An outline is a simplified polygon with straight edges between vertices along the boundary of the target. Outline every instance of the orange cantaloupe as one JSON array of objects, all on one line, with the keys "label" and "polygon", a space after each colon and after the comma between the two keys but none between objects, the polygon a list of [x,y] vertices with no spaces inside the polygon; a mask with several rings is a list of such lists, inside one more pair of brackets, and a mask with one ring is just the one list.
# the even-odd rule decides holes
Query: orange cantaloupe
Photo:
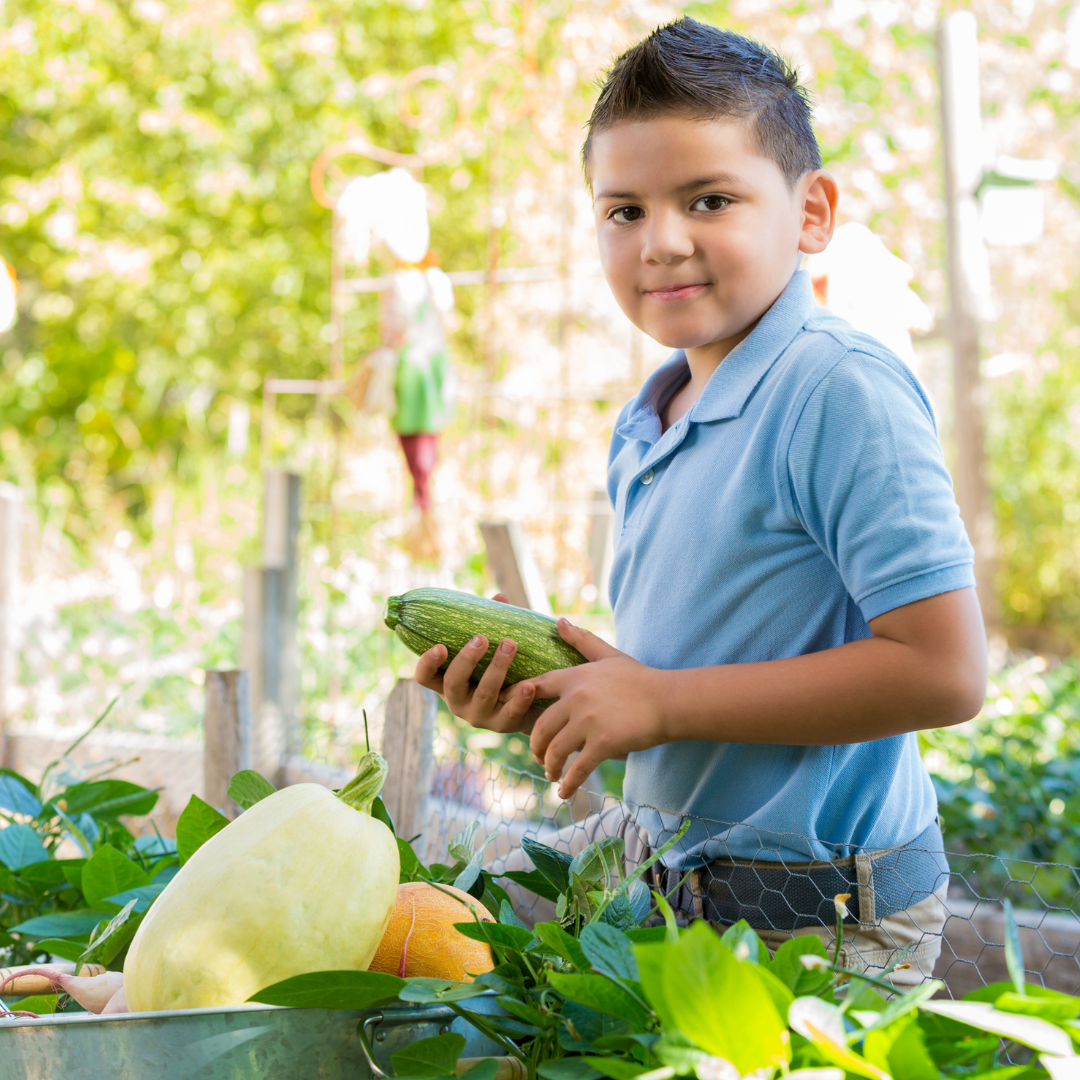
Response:
[{"label": "orange cantaloupe", "polygon": [[[490,948],[485,944],[466,937],[453,927],[455,923],[474,921],[469,907],[474,907],[481,921],[495,922],[494,918],[480,902],[462,890],[444,885],[437,889],[425,881],[400,884],[385,933],[368,970],[409,977],[425,977],[470,982],[474,976],[491,970],[494,966]],[[454,895],[449,897],[441,888]]]}]

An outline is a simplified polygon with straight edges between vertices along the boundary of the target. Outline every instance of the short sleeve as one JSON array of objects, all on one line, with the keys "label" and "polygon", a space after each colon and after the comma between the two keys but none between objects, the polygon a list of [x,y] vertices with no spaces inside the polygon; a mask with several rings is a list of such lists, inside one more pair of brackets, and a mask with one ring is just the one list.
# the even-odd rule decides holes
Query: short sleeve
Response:
[{"label": "short sleeve", "polygon": [[961,520],[931,412],[914,379],[898,365],[866,353],[852,351],[835,364],[809,395],[796,423],[787,449],[787,467],[794,510],[804,528],[831,560],[867,622],[888,611],[934,595],[974,585],[973,552]]}]

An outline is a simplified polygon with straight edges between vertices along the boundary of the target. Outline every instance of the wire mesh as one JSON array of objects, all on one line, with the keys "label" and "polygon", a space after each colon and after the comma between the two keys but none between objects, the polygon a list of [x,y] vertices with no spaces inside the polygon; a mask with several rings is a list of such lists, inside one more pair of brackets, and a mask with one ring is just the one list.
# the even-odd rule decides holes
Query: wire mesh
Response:
[{"label": "wire mesh", "polygon": [[[1028,980],[1071,994],[1080,993],[1080,868],[945,850],[935,829],[936,842],[879,853],[855,853],[834,844],[839,861],[793,861],[791,850],[813,850],[810,837],[763,836],[752,859],[722,859],[688,871],[650,870],[650,883],[670,894],[682,920],[706,918],[720,926],[744,917],[772,949],[793,933],[817,933],[831,950],[835,943],[835,893],[851,893],[841,946],[842,963],[871,973],[886,966],[900,948],[909,947],[908,965],[889,976],[898,989],[914,985],[932,976],[943,980],[951,997],[958,998],[982,986],[1009,979],[1005,958],[1004,900],[1013,902]],[[424,844],[428,861],[440,859],[454,834],[476,820],[489,840],[487,865],[493,872],[532,868],[519,845],[524,835],[573,855],[603,836],[620,836],[625,842],[626,871],[647,858],[650,841],[638,823],[657,814],[651,808],[634,806],[613,795],[581,790],[568,803],[557,799],[555,784],[439,739],[436,748],[436,764]],[[530,922],[554,917],[554,905],[503,880],[520,916]],[[707,832],[711,851],[723,850],[737,824],[694,818],[693,830]],[[678,822],[679,815],[664,814],[665,823]],[[651,838],[659,845],[670,833]]]}]

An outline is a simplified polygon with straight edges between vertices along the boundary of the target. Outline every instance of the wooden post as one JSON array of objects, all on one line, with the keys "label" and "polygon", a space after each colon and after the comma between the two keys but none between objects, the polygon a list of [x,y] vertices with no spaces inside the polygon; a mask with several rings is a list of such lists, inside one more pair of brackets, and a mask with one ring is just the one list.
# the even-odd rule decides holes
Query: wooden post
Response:
[{"label": "wooden post", "polygon": [[210,805],[220,809],[231,818],[239,814],[239,807],[226,796],[231,776],[238,771],[252,768],[252,719],[250,705],[248,672],[235,670],[221,671],[206,671],[205,684],[204,746],[203,768],[204,774],[204,798]]},{"label": "wooden post", "polygon": [[432,782],[434,733],[438,704],[437,696],[411,679],[400,679],[396,684],[387,701],[385,715],[382,753],[389,766],[388,776],[382,791],[382,798],[394,821],[397,835],[407,840],[426,831],[427,805]]},{"label": "wooden post", "polygon": [[507,595],[511,604],[521,607],[529,608],[548,615],[553,613],[539,570],[529,551],[527,541],[518,524],[511,521],[479,522],[479,528],[487,549],[488,559],[500,591]]},{"label": "wooden post", "polygon": [[11,717],[11,690],[18,682],[17,612],[24,497],[20,488],[8,483],[0,483],[0,767],[6,763],[8,750],[7,735]]},{"label": "wooden post", "polygon": [[978,59],[977,22],[972,12],[961,11],[948,15],[939,26],[937,41],[940,70],[950,308],[949,329],[953,352],[955,471],[955,488],[960,511],[975,551],[975,570],[977,589],[985,620],[989,626],[999,621],[995,587],[996,537],[986,466],[983,402],[980,373],[978,320],[981,294],[987,297],[989,282],[985,248],[980,231],[976,195],[984,170]]}]

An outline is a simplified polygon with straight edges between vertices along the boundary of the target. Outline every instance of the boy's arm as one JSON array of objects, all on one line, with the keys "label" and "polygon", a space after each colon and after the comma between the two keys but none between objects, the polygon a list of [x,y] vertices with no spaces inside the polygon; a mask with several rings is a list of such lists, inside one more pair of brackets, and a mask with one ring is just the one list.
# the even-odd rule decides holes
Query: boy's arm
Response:
[{"label": "boy's arm", "polygon": [[910,731],[958,724],[976,715],[983,705],[987,670],[985,633],[974,589],[968,588],[933,596],[884,613],[868,623],[873,636],[815,653],[773,661],[668,671],[642,665],[586,631],[560,619],[560,635],[593,662],[578,667],[558,670],[502,690],[500,698],[522,717],[533,699],[560,698],[540,715],[531,733],[531,750],[552,780],[560,778],[568,755],[581,751],[559,787],[560,798],[568,798],[601,761],[668,742],[682,740],[799,745],[834,745],[870,741]]}]

